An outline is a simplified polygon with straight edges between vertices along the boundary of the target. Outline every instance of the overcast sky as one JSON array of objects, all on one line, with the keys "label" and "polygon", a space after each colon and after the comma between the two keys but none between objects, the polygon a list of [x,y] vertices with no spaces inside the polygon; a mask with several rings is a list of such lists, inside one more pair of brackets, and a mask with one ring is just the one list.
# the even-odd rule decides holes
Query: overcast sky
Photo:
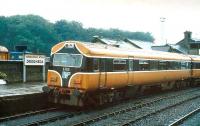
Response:
[{"label": "overcast sky", "polygon": [[[200,38],[200,27],[199,29],[200,19],[199,15],[200,13],[200,0],[0,0],[0,15],[5,16],[31,14],[39,15],[52,22],[55,22],[56,20],[65,19],[70,21],[73,20],[78,21],[82,23],[84,27],[88,27],[103,28],[107,29],[110,28],[118,28],[124,30],[132,31],[136,31],[151,32],[155,38],[157,43],[161,44],[161,29],[163,28],[165,40],[169,43],[175,43],[182,39],[184,31],[188,30],[193,32],[193,37],[197,37]],[[162,26],[160,21],[160,17],[165,17],[166,19]]]}]

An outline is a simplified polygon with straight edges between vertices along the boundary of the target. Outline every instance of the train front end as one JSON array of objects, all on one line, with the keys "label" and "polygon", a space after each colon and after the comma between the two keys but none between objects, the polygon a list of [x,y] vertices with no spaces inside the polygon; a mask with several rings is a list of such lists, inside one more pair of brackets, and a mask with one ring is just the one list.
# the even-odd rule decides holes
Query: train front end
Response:
[{"label": "train front end", "polygon": [[[84,57],[77,48],[75,42],[61,42],[53,47],[51,51],[50,64],[49,70],[48,71],[47,86],[43,87],[43,91],[47,93],[48,93],[48,98],[50,102],[61,104],[65,104],[73,106],[83,106],[83,103],[81,98],[84,91],[85,90],[82,90],[80,79],[78,78],[73,79],[76,74],[76,73],[81,71],[83,64]],[[75,88],[69,84],[73,82],[72,81],[77,84]]]}]

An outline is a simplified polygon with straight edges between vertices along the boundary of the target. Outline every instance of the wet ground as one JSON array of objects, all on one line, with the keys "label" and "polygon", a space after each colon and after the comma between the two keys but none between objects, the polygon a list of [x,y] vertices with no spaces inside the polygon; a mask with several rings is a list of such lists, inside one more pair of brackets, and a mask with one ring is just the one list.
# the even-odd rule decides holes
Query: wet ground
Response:
[{"label": "wet ground", "polygon": [[42,87],[46,85],[46,83],[36,82],[32,83],[24,83],[12,84],[8,84],[0,85],[0,98],[3,97],[11,96],[22,95],[31,94],[38,93],[42,93],[43,91],[42,92]]},{"label": "wet ground", "polygon": [[14,115],[14,114],[26,112],[40,109],[48,107],[48,105],[47,96],[43,93],[42,88],[42,87],[46,85],[46,83],[36,82],[32,83],[24,83],[12,84],[8,84],[0,85],[0,117],[3,116]]}]

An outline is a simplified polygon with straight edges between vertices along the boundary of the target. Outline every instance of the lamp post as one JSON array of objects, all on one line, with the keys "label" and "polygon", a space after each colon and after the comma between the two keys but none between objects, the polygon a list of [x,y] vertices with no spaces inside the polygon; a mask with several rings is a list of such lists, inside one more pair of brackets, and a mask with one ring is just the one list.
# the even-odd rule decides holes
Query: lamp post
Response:
[{"label": "lamp post", "polygon": [[161,27],[161,42],[164,43],[165,42],[164,31],[164,25],[166,18],[164,17],[160,17]]}]

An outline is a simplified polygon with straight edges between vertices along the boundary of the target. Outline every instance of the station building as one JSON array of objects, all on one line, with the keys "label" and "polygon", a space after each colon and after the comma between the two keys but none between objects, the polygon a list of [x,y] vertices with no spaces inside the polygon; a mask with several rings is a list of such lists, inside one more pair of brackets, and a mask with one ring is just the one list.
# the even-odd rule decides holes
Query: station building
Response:
[{"label": "station building", "polygon": [[196,55],[200,55],[200,39],[193,38],[192,36],[192,32],[189,31],[185,31],[184,34],[184,38],[175,44],[168,44],[157,46],[152,46],[151,48],[154,50],[169,52],[172,52],[185,54]]},{"label": "station building", "polygon": [[127,38],[123,40],[126,42],[132,44],[132,46],[133,46],[139,49],[151,50],[151,47],[156,45],[155,44],[155,43],[149,41],[145,41],[130,39]]},{"label": "station building", "polygon": [[155,44],[151,42],[137,40],[127,39],[127,38],[123,40],[117,40],[105,38],[100,37],[96,36],[94,36],[92,42],[93,43],[99,43],[103,44],[117,47],[121,48],[134,49],[142,49],[151,50],[151,46],[152,46]]},{"label": "station building", "polygon": [[188,31],[185,31],[184,34],[184,38],[176,43],[177,44],[170,44],[158,45],[152,42],[146,41],[135,40],[126,38],[127,39],[120,40],[116,40],[104,38],[96,36],[94,36],[92,42],[95,43],[99,43],[107,45],[111,45],[112,46],[125,48],[132,49],[137,49],[154,50],[168,52],[180,53],[183,54],[196,55],[200,55],[200,39],[193,38],[192,36],[192,32]]}]

